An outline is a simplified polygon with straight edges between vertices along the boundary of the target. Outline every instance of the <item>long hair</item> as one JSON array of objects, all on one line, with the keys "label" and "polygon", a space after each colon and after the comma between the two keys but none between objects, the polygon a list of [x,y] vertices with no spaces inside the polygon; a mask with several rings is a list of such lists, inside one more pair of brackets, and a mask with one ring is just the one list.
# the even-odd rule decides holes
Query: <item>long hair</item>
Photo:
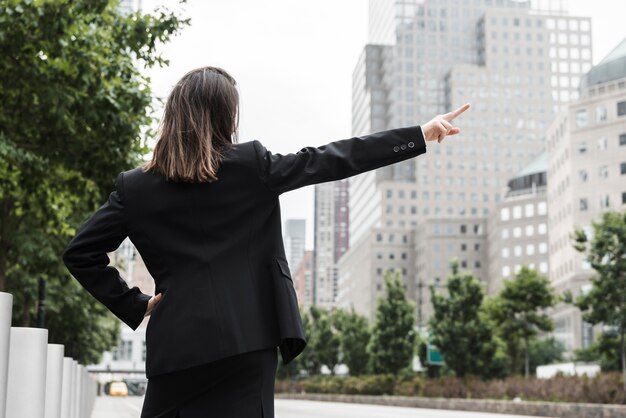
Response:
[{"label": "long hair", "polygon": [[234,79],[224,69],[213,67],[202,67],[188,72],[174,87],[167,100],[163,117],[158,130],[157,141],[151,161],[144,164],[143,168],[160,174],[168,180],[184,182],[212,182],[217,180],[217,171],[225,150],[237,142],[239,96]]}]

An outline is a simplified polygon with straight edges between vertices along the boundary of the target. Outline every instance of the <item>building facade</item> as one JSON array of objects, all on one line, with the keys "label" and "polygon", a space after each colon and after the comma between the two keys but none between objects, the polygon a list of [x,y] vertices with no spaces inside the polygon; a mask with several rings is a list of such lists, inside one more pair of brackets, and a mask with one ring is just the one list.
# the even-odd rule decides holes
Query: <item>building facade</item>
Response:
[{"label": "building facade", "polygon": [[305,219],[287,219],[285,223],[284,235],[283,237],[285,249],[285,253],[289,266],[292,271],[298,266],[305,252],[306,227],[306,223]]},{"label": "building facade", "polygon": [[294,285],[299,305],[302,310],[306,310],[313,305],[313,251],[309,250],[306,250],[299,264],[295,268],[293,276]]},{"label": "building facade", "polygon": [[[589,279],[593,273],[583,254],[578,253],[573,247],[571,236],[575,228],[581,228],[591,237],[593,232],[592,222],[597,221],[603,211],[624,209],[626,202],[626,39],[619,46],[588,73],[581,82],[580,98],[571,102],[555,119],[547,131],[547,142],[549,155],[548,184],[548,222],[549,234],[550,278],[558,293],[569,291],[575,296],[587,290],[590,286]],[[555,327],[555,337],[562,341],[569,350],[588,347],[593,341],[594,332],[591,326],[583,322],[579,310],[571,305],[560,304],[554,311]]]},{"label": "building facade", "polygon": [[349,225],[349,180],[342,180],[315,185],[314,191],[315,201],[314,252],[313,258],[314,272],[312,294],[313,305],[328,309],[335,307],[338,289],[337,267],[336,262],[348,249],[350,244]]},{"label": "building facade", "polygon": [[546,195],[548,158],[547,153],[543,153],[508,182],[508,189],[503,199],[496,206],[487,223],[488,236],[487,243],[488,275],[487,288],[488,294],[493,295],[498,293],[503,287],[504,280],[512,279],[520,270],[522,266],[528,266],[547,278],[549,273],[547,196]]}]

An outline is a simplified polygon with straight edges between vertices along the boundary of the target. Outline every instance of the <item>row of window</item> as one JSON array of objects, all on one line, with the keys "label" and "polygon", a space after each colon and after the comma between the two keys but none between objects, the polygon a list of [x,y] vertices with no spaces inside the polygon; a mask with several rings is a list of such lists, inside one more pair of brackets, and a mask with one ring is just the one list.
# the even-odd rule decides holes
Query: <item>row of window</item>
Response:
[{"label": "row of window", "polygon": [[[599,209],[605,210],[610,208],[610,195],[606,194],[599,197],[598,204]],[[579,198],[579,211],[583,212],[590,210],[590,203],[589,198]],[[626,192],[623,192],[622,195],[621,204],[626,204]]]},{"label": "row of window", "polygon": [[[547,243],[539,243],[537,247],[537,252],[540,254],[547,254],[548,250],[548,246]],[[517,257],[521,257],[523,254],[523,248],[521,245],[513,246],[513,256]],[[531,256],[535,254],[535,244],[527,244],[526,247],[525,255]],[[511,250],[507,247],[503,247],[501,250],[501,254],[502,258],[509,258],[511,255]]]},{"label": "row of window", "polygon": [[[394,233],[384,234],[387,235],[387,241],[388,243],[392,243],[396,242],[396,236]],[[408,243],[408,235],[404,234],[402,235],[401,236],[401,243],[405,244]],[[377,233],[376,236],[376,242],[383,242],[383,234],[381,233]]]},{"label": "row of window", "polygon": [[[575,118],[576,126],[580,128],[585,127],[589,125],[589,117],[587,109],[578,109],[575,114]],[[595,106],[595,123],[602,123],[608,119],[608,111],[606,106],[602,104]],[[616,103],[616,112],[618,117],[626,115],[626,101],[621,101]]]},{"label": "row of window", "polygon": [[[501,228],[501,238],[504,240],[508,239],[512,236],[514,238],[520,238],[522,235],[522,227],[516,227],[511,230],[507,228]],[[534,236],[535,232],[535,225],[526,225],[524,228],[525,236],[530,237]],[[546,223],[542,223],[537,226],[536,231],[538,235],[543,235],[547,234],[547,227]]]},{"label": "row of window", "polygon": [[519,205],[510,208],[506,207],[500,209],[500,219],[503,221],[507,221],[511,219],[521,219],[523,214],[525,217],[542,216],[547,214],[547,202],[538,202],[537,204],[529,203],[523,206]]},{"label": "row of window", "polygon": [[[598,178],[603,179],[607,179],[609,175],[609,168],[607,165],[603,165],[598,168]],[[580,182],[583,183],[587,182],[589,179],[589,174],[588,169],[581,169],[578,173]],[[620,175],[626,175],[626,163],[620,163]]]},{"label": "row of window", "polygon": [[[432,235],[456,235],[455,229],[456,231],[455,224],[432,224]],[[465,224],[460,224],[458,229],[458,233],[463,234],[467,234],[469,231],[475,235],[479,235],[483,234],[483,228],[481,224],[476,224],[469,226]]]}]

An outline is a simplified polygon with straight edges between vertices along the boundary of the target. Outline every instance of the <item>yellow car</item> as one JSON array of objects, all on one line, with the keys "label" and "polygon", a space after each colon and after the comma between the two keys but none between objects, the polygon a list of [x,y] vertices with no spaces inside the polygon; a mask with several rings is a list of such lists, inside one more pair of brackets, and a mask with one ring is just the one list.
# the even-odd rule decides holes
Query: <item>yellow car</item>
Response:
[{"label": "yellow car", "polygon": [[109,388],[109,395],[112,396],[128,396],[128,388],[125,382],[117,381],[119,382],[111,382]]}]

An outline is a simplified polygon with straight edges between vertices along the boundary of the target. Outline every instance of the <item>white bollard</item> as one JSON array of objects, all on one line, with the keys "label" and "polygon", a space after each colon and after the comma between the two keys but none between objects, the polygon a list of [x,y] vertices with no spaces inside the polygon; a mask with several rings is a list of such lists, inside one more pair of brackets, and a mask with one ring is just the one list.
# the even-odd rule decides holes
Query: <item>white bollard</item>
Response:
[{"label": "white bollard", "polygon": [[68,357],[64,357],[63,360],[62,391],[61,404],[61,411],[60,416],[63,418],[71,418],[71,407],[74,376],[73,367],[74,369],[73,359]]},{"label": "white bollard", "polygon": [[0,292],[0,418],[5,418],[7,393],[8,366],[9,358],[10,334],[12,311],[12,295],[4,292]]},{"label": "white bollard", "polygon": [[77,403],[79,382],[79,378],[78,374],[79,370],[78,367],[78,363],[76,360],[72,360],[73,365],[72,369],[73,377],[73,381],[71,397],[71,403],[70,418],[78,418],[78,412],[76,407]]},{"label": "white bollard", "polygon": [[74,410],[75,418],[83,418],[81,409],[83,385],[84,384],[83,371],[82,373],[83,366],[77,363],[76,370],[76,384],[75,389]]},{"label": "white bollard", "polygon": [[6,417],[44,418],[47,358],[47,348],[48,330],[36,328],[11,327],[7,391],[7,402]]},{"label": "white bollard", "polygon": [[61,418],[61,405],[63,374],[63,366],[64,346],[59,344],[48,344],[47,349],[46,391],[45,394],[45,418]]}]

